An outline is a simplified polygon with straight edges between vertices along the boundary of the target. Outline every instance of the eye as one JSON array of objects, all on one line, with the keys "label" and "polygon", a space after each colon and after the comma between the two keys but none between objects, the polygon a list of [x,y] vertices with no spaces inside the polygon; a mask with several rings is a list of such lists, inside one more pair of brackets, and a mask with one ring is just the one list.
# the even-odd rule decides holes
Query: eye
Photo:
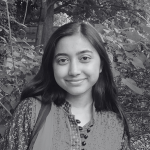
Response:
[{"label": "eye", "polygon": [[58,64],[63,65],[68,63],[68,59],[64,58],[62,58],[57,61]]},{"label": "eye", "polygon": [[81,61],[84,62],[89,62],[91,58],[86,56],[85,56],[81,58]]}]

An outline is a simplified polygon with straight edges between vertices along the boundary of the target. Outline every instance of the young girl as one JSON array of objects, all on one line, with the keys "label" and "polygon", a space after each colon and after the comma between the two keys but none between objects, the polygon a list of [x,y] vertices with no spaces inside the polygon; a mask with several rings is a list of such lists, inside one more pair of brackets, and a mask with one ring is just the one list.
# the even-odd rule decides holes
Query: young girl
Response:
[{"label": "young girl", "polygon": [[110,67],[109,59],[100,37],[96,30],[90,24],[73,22],[62,26],[55,31],[49,40],[44,52],[41,66],[39,71],[32,81],[27,86],[23,91],[21,97],[21,101],[17,108],[7,129],[4,137],[4,141],[2,146],[2,150],[27,150],[31,139],[31,135],[36,123],[37,118],[41,107],[41,104],[50,105],[51,109],[43,123],[34,142],[30,149],[37,150],[129,150],[129,142],[130,138],[128,126],[124,115],[117,101],[117,92]]}]

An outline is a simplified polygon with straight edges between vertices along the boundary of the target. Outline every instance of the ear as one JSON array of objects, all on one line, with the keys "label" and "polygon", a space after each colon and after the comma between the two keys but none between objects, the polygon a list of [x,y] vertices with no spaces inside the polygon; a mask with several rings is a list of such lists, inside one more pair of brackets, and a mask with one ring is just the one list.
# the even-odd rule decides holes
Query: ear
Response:
[{"label": "ear", "polygon": [[99,72],[100,74],[102,72],[103,64],[102,66],[102,62],[100,65]]},{"label": "ear", "polygon": [[100,68],[99,73],[103,72],[102,71],[102,68]]}]

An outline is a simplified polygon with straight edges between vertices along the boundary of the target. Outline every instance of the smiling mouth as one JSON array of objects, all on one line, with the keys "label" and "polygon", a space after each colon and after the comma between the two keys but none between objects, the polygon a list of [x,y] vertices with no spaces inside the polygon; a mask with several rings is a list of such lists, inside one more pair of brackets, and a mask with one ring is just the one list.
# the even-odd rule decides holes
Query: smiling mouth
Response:
[{"label": "smiling mouth", "polygon": [[85,79],[81,80],[66,80],[67,82],[73,85],[78,85],[82,83]]}]

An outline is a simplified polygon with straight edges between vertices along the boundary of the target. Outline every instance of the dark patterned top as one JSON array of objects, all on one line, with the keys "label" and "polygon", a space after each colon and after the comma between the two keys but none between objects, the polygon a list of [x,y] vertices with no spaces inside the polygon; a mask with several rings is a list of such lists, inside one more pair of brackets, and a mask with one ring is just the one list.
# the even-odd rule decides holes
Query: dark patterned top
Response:
[{"label": "dark patterned top", "polygon": [[[121,123],[120,119],[116,122],[117,117],[114,112],[104,112],[101,116],[101,117],[103,121],[99,124],[99,122],[98,122],[100,114],[97,114],[94,109],[94,114],[92,120],[82,127],[79,126],[80,121],[79,120],[75,120],[75,116],[71,114],[70,108],[71,106],[68,102],[64,102],[66,103],[61,107],[57,107],[57,111],[56,114],[61,112],[65,112],[63,116],[67,116],[67,121],[70,128],[70,134],[69,134],[71,138],[71,145],[68,144],[68,148],[64,148],[66,149],[79,150],[87,149],[89,150],[96,149],[101,146],[102,150],[103,145],[107,145],[107,142],[112,141],[108,138],[102,139],[100,143],[100,141],[96,142],[99,137],[97,136],[105,136],[103,135],[99,135],[99,131],[101,131],[101,133],[108,134],[113,138],[115,138],[115,136],[111,135],[111,133],[114,134],[115,132],[119,132],[118,129],[120,129],[120,124],[117,128],[116,125]],[[34,98],[29,98],[20,103],[7,127],[4,137],[1,150],[27,150],[28,145],[31,134],[34,127],[37,116],[38,113],[40,108],[38,108],[36,104],[37,102]],[[57,142],[60,136],[60,135],[56,133],[61,133],[61,132],[57,130],[61,130],[61,125],[57,126],[56,122],[56,132],[54,133],[53,142],[53,148],[58,147]],[[121,140],[121,145],[122,145],[120,150],[129,150],[127,143],[127,139],[125,138]],[[59,123],[60,117],[56,117],[61,114],[57,114],[59,115],[54,115],[56,116],[55,121]],[[65,134],[64,138],[68,138],[69,140],[68,134],[64,133]],[[121,139],[122,135],[118,136],[120,137],[116,136],[116,137]],[[105,130],[106,125],[109,124],[109,126]],[[92,129],[96,127],[97,131],[96,133],[94,129]],[[108,144],[112,145],[116,143],[109,143]],[[97,128],[97,127],[101,125],[101,128]],[[63,111],[59,111],[62,109],[63,107]],[[116,140],[115,142],[116,142],[120,139]],[[107,124],[106,122],[107,119]]]},{"label": "dark patterned top", "polygon": [[88,137],[88,133],[89,133],[91,129],[89,129],[93,126],[94,122],[94,118],[91,118],[93,119],[82,127],[77,125],[80,124],[80,120],[76,120],[74,115],[72,115],[71,110],[71,105],[66,101],[64,105],[62,106],[66,114],[67,114],[70,125],[71,131],[72,132],[71,135],[72,150],[77,150],[84,149],[84,147],[86,144],[86,140]]},{"label": "dark patterned top", "polygon": [[4,138],[4,142],[2,142],[2,150],[26,150],[28,145],[29,140],[31,135],[32,130],[31,127],[31,122],[32,110],[32,106],[33,102],[30,100],[25,100],[19,105],[7,126],[7,128],[5,132]]}]

